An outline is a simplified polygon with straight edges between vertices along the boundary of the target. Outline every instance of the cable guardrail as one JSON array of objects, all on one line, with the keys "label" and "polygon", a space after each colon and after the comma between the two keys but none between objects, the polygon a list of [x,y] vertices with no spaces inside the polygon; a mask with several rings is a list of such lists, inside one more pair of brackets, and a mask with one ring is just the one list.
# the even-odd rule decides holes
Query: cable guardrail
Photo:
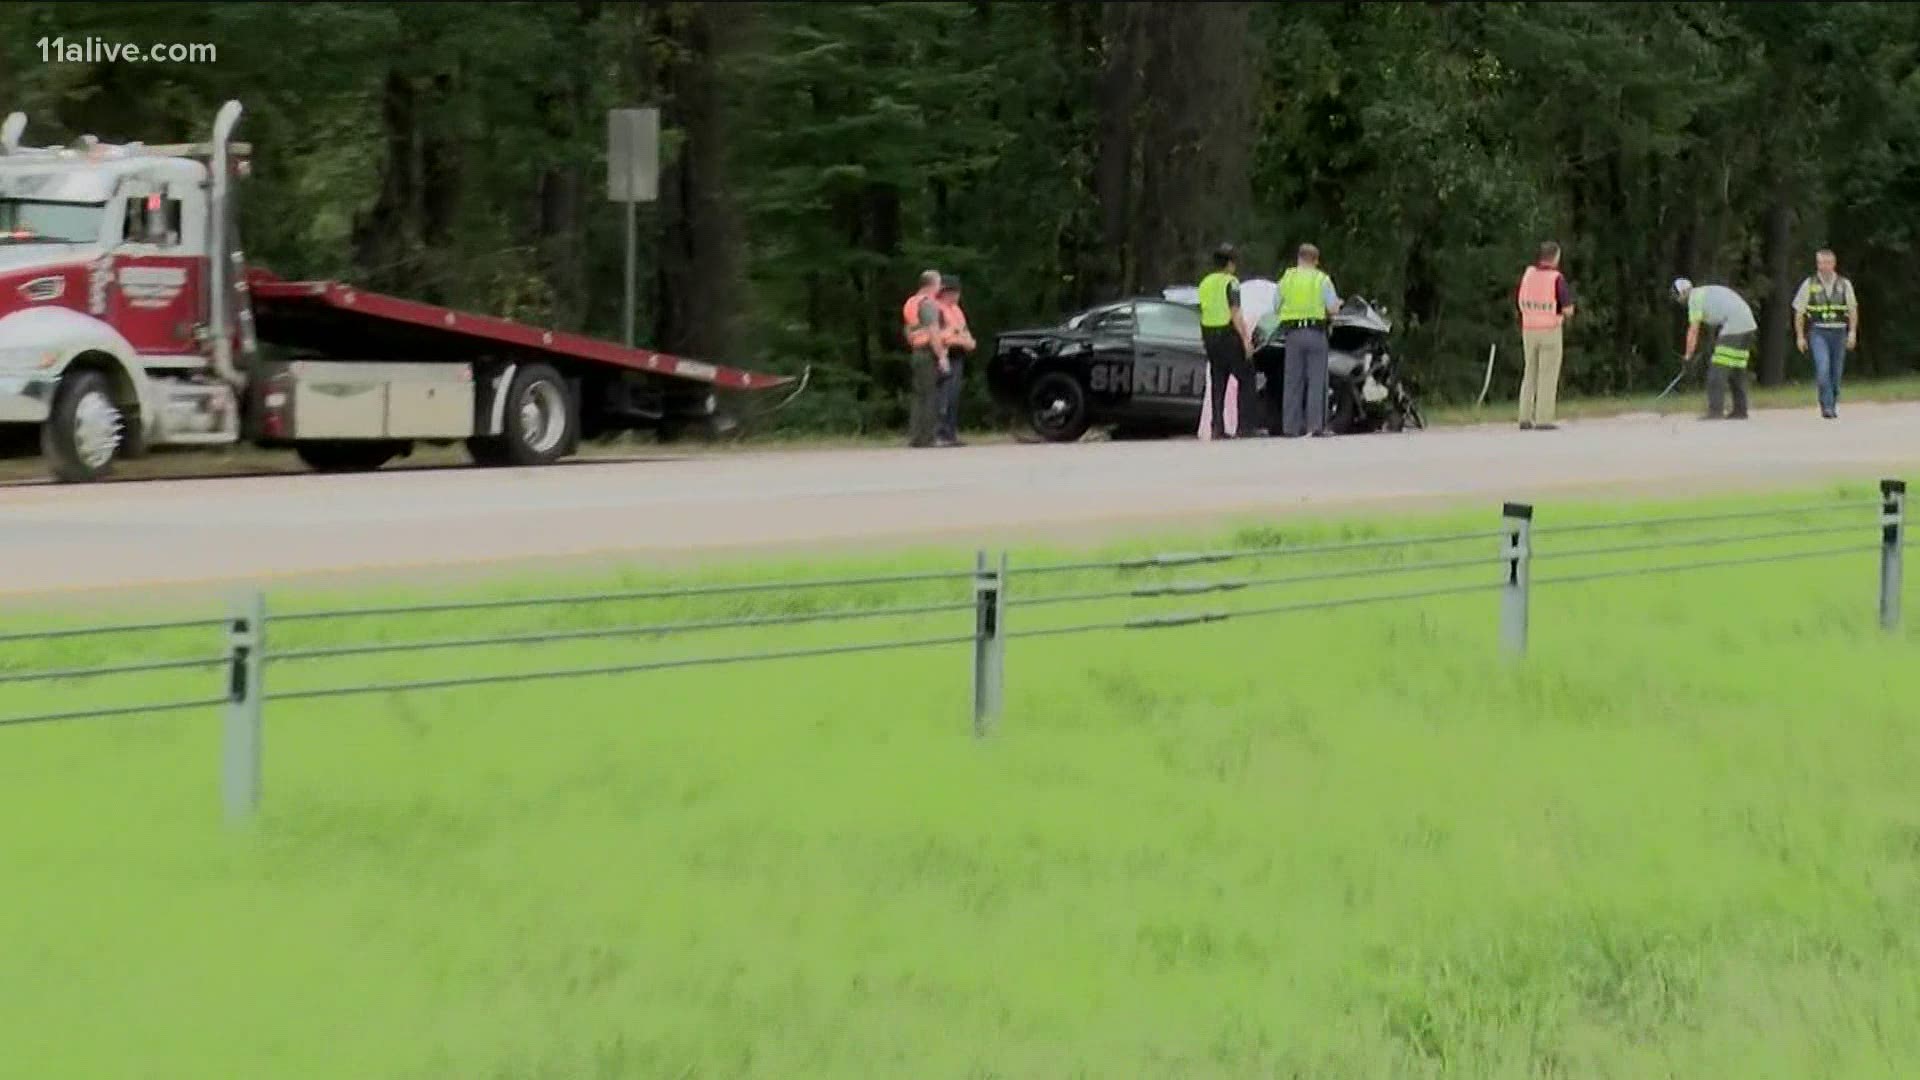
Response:
[{"label": "cable guardrail", "polygon": [[268,653],[267,660],[274,663],[441,650],[547,644],[626,637],[645,637],[719,630],[771,627],[974,611],[973,601],[936,604],[865,609],[846,609],[820,612],[671,623],[648,624],[477,637],[451,638],[317,647]]},{"label": "cable guardrail", "polygon": [[150,715],[215,708],[229,703],[228,697],[218,697],[149,704],[107,707],[51,713],[33,714],[0,718],[0,728],[80,720],[107,719]]},{"label": "cable guardrail", "polygon": [[80,681],[136,674],[144,674],[218,667],[228,663],[228,657],[223,655],[219,657],[155,661],[104,666],[16,671],[0,669],[0,684],[53,681]]},{"label": "cable guardrail", "polygon": [[1806,537],[1859,532],[1861,526],[1850,524],[1841,526],[1807,528],[1761,533],[1721,535],[1610,546],[1584,548],[1561,551],[1544,548],[1533,551],[1532,558],[1537,561],[1544,559],[1562,559],[1644,553],[1659,550],[1759,542]]},{"label": "cable guardrail", "polygon": [[855,588],[887,585],[966,581],[974,578],[972,572],[938,571],[833,579],[805,579],[771,582],[753,582],[619,591],[603,593],[549,595],[545,596],[292,612],[276,614],[276,621],[309,622],[327,620],[501,610],[639,601],[732,596],[832,588]]},{"label": "cable guardrail", "polygon": [[1861,545],[1857,544],[1797,552],[1781,553],[1759,556],[1669,564],[1647,567],[1633,567],[1533,579],[1533,585],[1570,584],[1601,581],[1624,577],[1649,576],[1685,571],[1786,562],[1851,554],[1861,554],[1881,550],[1880,545]]},{"label": "cable guardrail", "polygon": [[670,659],[637,663],[468,676],[265,693],[261,698],[266,701],[296,701],[390,693],[459,688],[556,679],[614,675],[762,661],[821,657],[974,643],[975,635],[940,637]]},{"label": "cable guardrail", "polygon": [[1863,501],[1857,502],[1831,500],[1824,502],[1790,507],[1641,519],[1632,519],[1538,527],[1533,530],[1535,536],[1568,535],[1636,529],[1660,528],[1678,525],[1712,523],[1770,517],[1790,517],[1810,514],[1881,509],[1880,504]]},{"label": "cable guardrail", "polygon": [[1494,540],[1503,536],[1502,531],[1484,531],[1374,539],[1294,546],[1276,545],[1232,549],[1216,552],[1166,553],[1115,560],[1051,563],[1013,568],[1008,572],[1013,576],[1033,576],[1092,571],[1122,571],[1179,567],[1257,558],[1286,558],[1326,554],[1347,554],[1363,551]]},{"label": "cable guardrail", "polygon": [[1130,589],[1085,593],[1043,594],[1033,597],[1017,597],[1009,600],[1009,606],[1019,608],[1083,602],[1199,595],[1213,592],[1236,591],[1329,581],[1488,566],[1498,562],[1497,554],[1490,553],[1473,558],[1402,564],[1375,564],[1360,568],[1260,578],[1227,579],[1210,582],[1184,582],[1141,586]]},{"label": "cable guardrail", "polygon": [[[1502,587],[1498,581],[1446,587],[1298,602],[1254,608],[1174,613],[1101,623],[1086,623],[1067,626],[1008,631],[1004,636],[1010,639],[1058,637],[1082,633],[1118,630],[1154,630],[1215,623],[1241,618],[1250,618],[1441,597],[1490,592]],[[1025,604],[1016,600],[1007,606],[1016,609]],[[1478,565],[1485,565],[1488,560],[1480,560]]]},{"label": "cable guardrail", "polygon": [[62,628],[36,631],[20,631],[0,633],[0,644],[64,640],[87,637],[149,633],[195,629],[211,629],[226,626],[226,620],[219,618],[194,619]]},{"label": "cable guardrail", "polygon": [[[223,783],[230,818],[251,818],[259,803],[263,714],[267,703],[293,703],[948,647],[972,644],[973,733],[982,737],[1001,715],[1006,642],[1112,632],[1154,632],[1257,618],[1498,592],[1501,651],[1515,658],[1526,654],[1532,587],[1880,553],[1879,624],[1890,632],[1899,626],[1905,532],[1905,484],[1884,480],[1879,505],[1849,501],[1534,528],[1532,505],[1507,504],[1500,529],[1290,545],[1278,544],[1010,567],[1004,553],[994,565],[980,552],[973,569],[702,585],[275,613],[276,626],[447,613],[477,613],[635,601],[675,601],[808,593],[820,590],[971,582],[971,599],[908,597],[814,610],[397,640],[306,644],[278,651],[267,648],[265,598],[258,591],[239,598],[227,618],[178,619],[0,634],[0,645],[224,627],[227,647],[223,656],[168,657],[95,666],[0,670],[0,684],[54,685],[225,668],[219,693],[143,705],[115,703],[0,719],[0,727],[224,708]],[[945,634],[918,622],[893,638],[743,650],[612,658],[614,662],[508,670],[483,667],[402,679],[268,687],[267,674],[283,663],[472,649],[547,645],[952,615],[972,611],[972,632]],[[1211,608],[1127,614],[1092,611],[1062,626],[1008,627],[1007,613],[1222,595],[1363,579],[1476,569],[1495,570],[1486,579],[1356,595],[1273,597]],[[1008,595],[1007,583],[1077,573],[1119,573],[1215,566],[1238,561],[1368,553],[1380,558],[1289,573],[1124,582],[1077,591]],[[1674,537],[1561,549],[1538,538],[1870,510],[1880,510],[1875,521]],[[1859,531],[1854,542],[1814,548],[1533,576],[1533,562],[1547,559],[1556,567],[1571,561],[1838,536]],[[1489,546],[1472,557],[1408,559],[1391,552],[1485,541]]]}]

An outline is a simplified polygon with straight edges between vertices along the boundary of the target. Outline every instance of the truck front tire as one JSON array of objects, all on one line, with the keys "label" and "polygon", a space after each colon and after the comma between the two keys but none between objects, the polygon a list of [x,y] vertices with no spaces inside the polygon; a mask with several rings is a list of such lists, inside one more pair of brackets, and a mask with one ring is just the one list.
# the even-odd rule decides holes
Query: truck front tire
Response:
[{"label": "truck front tire", "polygon": [[531,364],[519,369],[507,390],[502,435],[477,437],[468,441],[469,456],[479,465],[528,467],[553,463],[575,451],[579,441],[577,409],[568,382],[549,364]]},{"label": "truck front tire", "polygon": [[125,442],[126,415],[114,399],[112,386],[106,375],[96,370],[83,369],[71,371],[60,380],[49,417],[42,426],[42,450],[55,479],[64,483],[84,483],[107,477]]}]

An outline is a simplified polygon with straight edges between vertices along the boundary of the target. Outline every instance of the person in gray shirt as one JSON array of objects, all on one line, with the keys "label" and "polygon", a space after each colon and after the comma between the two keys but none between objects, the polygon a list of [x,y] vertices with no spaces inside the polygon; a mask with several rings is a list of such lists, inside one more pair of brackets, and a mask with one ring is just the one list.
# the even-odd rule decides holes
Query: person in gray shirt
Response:
[{"label": "person in gray shirt", "polygon": [[1673,297],[1688,308],[1688,325],[1683,363],[1690,362],[1698,346],[1702,326],[1713,327],[1716,336],[1709,365],[1707,385],[1708,403],[1705,419],[1719,420],[1730,385],[1732,393],[1732,410],[1725,418],[1739,420],[1748,419],[1747,373],[1758,326],[1750,305],[1735,291],[1725,286],[1712,284],[1697,286],[1683,276],[1673,282]]},{"label": "person in gray shirt", "polygon": [[1816,255],[1816,272],[1801,283],[1792,301],[1797,345],[1802,354],[1811,352],[1816,378],[1818,403],[1823,418],[1837,419],[1837,402],[1847,353],[1856,346],[1859,321],[1859,303],[1852,282],[1837,271],[1837,258],[1832,250],[1822,248]]}]

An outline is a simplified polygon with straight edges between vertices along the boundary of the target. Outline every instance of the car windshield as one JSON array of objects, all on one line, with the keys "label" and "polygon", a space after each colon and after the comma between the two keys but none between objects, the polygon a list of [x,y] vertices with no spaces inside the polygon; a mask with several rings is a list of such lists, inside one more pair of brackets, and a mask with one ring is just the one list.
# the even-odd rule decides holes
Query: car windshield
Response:
[{"label": "car windshield", "polygon": [[1082,312],[1069,318],[1063,326],[1067,329],[1083,329],[1111,314],[1124,309],[1126,305],[1111,305]]},{"label": "car windshield", "polygon": [[14,198],[0,199],[0,244],[45,243],[83,244],[96,242],[100,237],[105,208],[104,203],[80,203]]}]

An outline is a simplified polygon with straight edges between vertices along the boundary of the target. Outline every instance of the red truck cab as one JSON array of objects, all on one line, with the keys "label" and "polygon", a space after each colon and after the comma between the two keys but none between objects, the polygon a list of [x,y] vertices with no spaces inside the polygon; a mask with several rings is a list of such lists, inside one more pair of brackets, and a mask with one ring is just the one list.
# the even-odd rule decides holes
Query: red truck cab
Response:
[{"label": "red truck cab", "polygon": [[93,480],[152,447],[237,443],[291,448],[313,467],[328,471],[375,468],[419,444],[464,442],[476,462],[491,465],[542,465],[575,453],[582,438],[623,429],[724,423],[720,394],[787,387],[796,381],[614,344],[565,332],[388,297],[336,282],[288,282],[248,265],[238,242],[233,192],[247,172],[247,147],[231,140],[242,106],[230,101],[219,111],[209,143],[159,146],[101,144],[89,137],[68,147],[22,147],[25,118],[16,112],[0,128],[0,424],[37,425],[52,475],[64,481]]}]

